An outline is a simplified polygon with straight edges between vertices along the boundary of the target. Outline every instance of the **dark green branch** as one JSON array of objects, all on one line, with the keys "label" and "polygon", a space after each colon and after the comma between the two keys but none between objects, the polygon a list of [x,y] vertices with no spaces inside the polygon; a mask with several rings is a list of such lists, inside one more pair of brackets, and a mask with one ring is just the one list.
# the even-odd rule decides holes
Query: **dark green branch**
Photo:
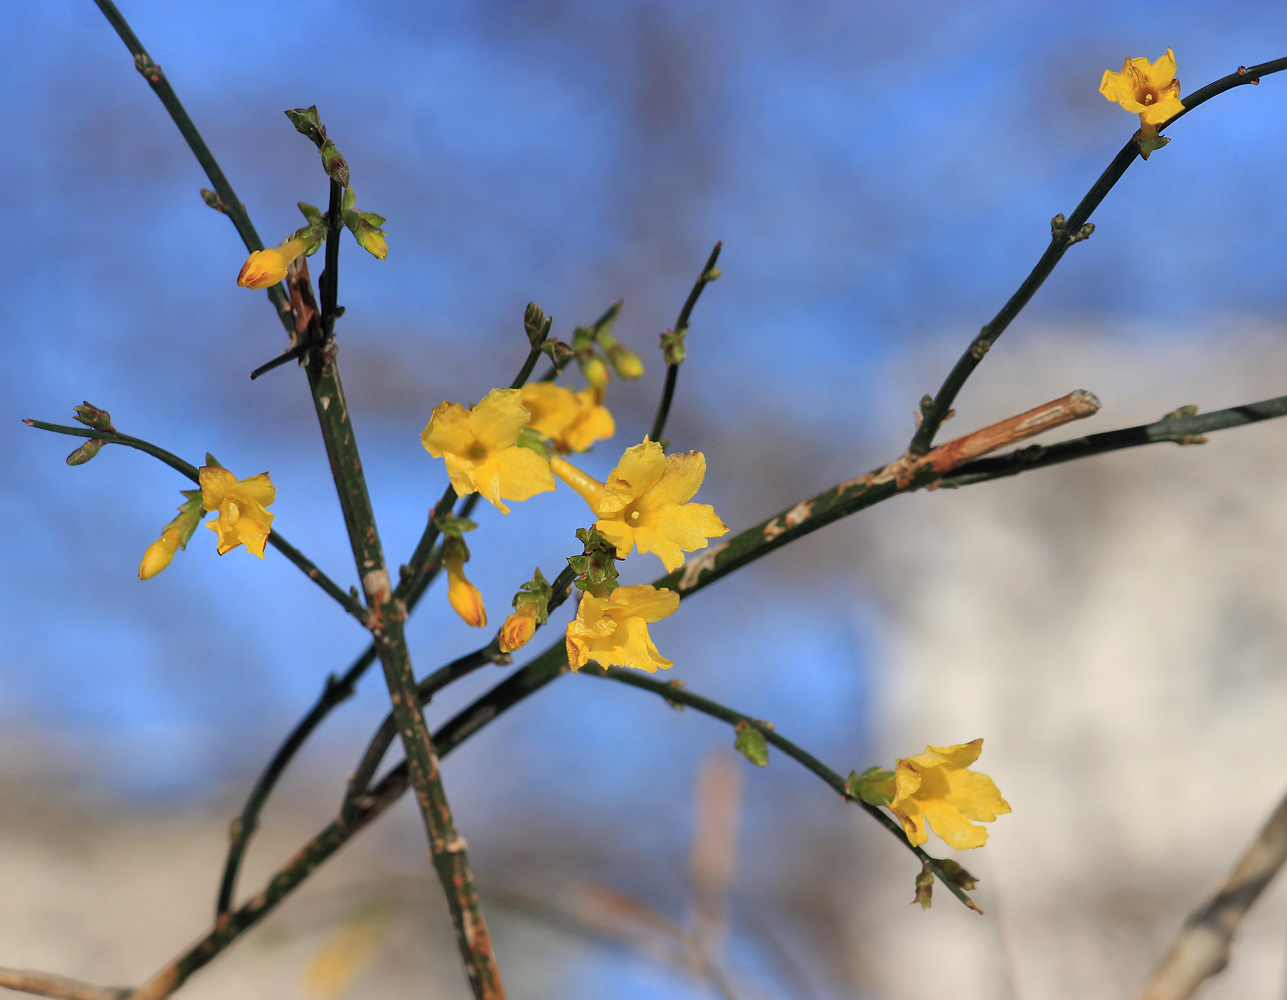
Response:
[{"label": "dark green branch", "polygon": [[[695,282],[681,310],[673,331],[677,335],[682,337],[687,331],[692,311],[703,290],[716,277],[711,274],[722,248],[722,242],[717,242],[711,252],[706,263]],[[661,442],[675,390],[680,361],[668,365],[662,394],[652,428],[649,435],[650,441]]]},{"label": "dark green branch", "polygon": [[[245,209],[160,67],[150,56],[112,0],[95,0],[96,4],[134,57],[135,65],[164,106],[210,181],[223,206],[223,210],[232,222],[248,251],[252,252],[263,249],[264,245]],[[268,287],[267,294],[280,320],[289,332],[294,332],[289,300],[281,285]]]},{"label": "dark green branch", "polygon": [[[1139,155],[1139,146],[1133,136],[1119,151],[1063,225],[1052,226],[1051,242],[1026,279],[993,319],[985,325],[956,363],[929,405],[923,408],[921,422],[909,445],[908,453],[917,457],[928,452],[938,431],[949,413],[959,392],[988,351],[1041,286],[1071,245],[1086,238],[1090,233],[1082,231],[1091,215]],[[1185,110],[1160,127],[1160,131],[1168,128],[1190,111],[1215,96],[1238,86],[1257,83],[1261,77],[1287,68],[1287,57],[1240,70],[1200,89],[1184,99]]]},{"label": "dark green branch", "polygon": [[295,727],[279,748],[265,770],[257,780],[239,816],[230,828],[230,848],[226,859],[216,907],[216,918],[228,912],[233,904],[239,870],[250,841],[257,829],[259,816],[274,787],[294,756],[333,708],[354,695],[357,680],[377,658],[373,643],[353,664],[342,678],[337,679],[334,674],[328,675],[322,694],[311,710]]},{"label": "dark green branch", "polygon": [[610,666],[601,673],[592,669],[583,670],[584,675],[606,678],[656,694],[668,701],[684,705],[734,726],[744,723],[756,729],[768,742],[821,779],[844,799],[857,805],[873,817],[924,863],[929,865],[941,882],[962,902],[973,909],[978,909],[964,890],[945,876],[938,862],[921,848],[911,844],[899,823],[884,811],[849,795],[845,779],[799,746],[781,736],[762,721],[731,709],[712,700],[689,691],[678,682],[661,682],[641,673]]},{"label": "dark green branch", "polygon": [[[197,468],[175,455],[147,441],[115,432],[48,423],[26,418],[24,423],[35,428],[71,436],[100,440],[133,448],[156,458],[199,485],[199,473]],[[268,542],[316,583],[351,615],[364,624],[366,620],[366,610],[273,528],[268,537]]]}]

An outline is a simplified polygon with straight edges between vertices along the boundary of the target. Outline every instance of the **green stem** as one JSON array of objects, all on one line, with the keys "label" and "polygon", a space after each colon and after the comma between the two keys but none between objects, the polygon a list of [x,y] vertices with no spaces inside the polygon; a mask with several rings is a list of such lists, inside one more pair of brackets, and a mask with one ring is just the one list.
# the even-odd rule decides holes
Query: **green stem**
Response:
[{"label": "green stem", "polygon": [[[956,363],[928,407],[923,409],[921,422],[909,445],[908,452],[915,457],[928,452],[938,431],[949,414],[959,392],[988,351],[1038,290],[1072,244],[1084,238],[1079,232],[1095,210],[1140,154],[1138,144],[1133,136],[1121,149],[1074,210],[1063,226],[1053,233],[1050,244],[1025,280],[993,319],[985,325]],[[1168,128],[1190,111],[1213,97],[1239,86],[1257,83],[1261,77],[1287,69],[1287,57],[1240,70],[1202,88],[1184,99],[1185,110],[1160,127],[1159,131]]]},{"label": "green stem", "polygon": [[[232,222],[248,251],[253,252],[263,249],[264,245],[245,209],[160,67],[146,50],[112,0],[95,0],[96,4],[134,57],[135,65],[162,103],[206,174],[224,207],[224,211]],[[281,285],[269,286],[267,293],[280,320],[289,333],[294,331],[289,299]]]},{"label": "green stem", "polygon": [[849,795],[845,779],[799,746],[781,736],[770,726],[759,720],[689,691],[678,684],[658,681],[637,672],[610,667],[601,673],[592,669],[582,670],[584,675],[606,678],[656,694],[668,701],[684,705],[734,726],[744,723],[754,728],[771,744],[821,779],[844,799],[857,805],[874,818],[920,859],[958,899],[972,909],[978,909],[966,892],[946,877],[938,862],[922,849],[910,843],[901,826],[884,811]]},{"label": "green stem", "polygon": [[[197,468],[175,455],[147,441],[115,432],[48,423],[32,419],[24,419],[24,423],[32,427],[65,435],[99,440],[126,446],[151,455],[199,485],[199,473]],[[316,583],[351,615],[365,625],[367,611],[279,533],[274,529],[269,533],[268,542]]]},{"label": "green stem", "polygon": [[[717,261],[722,248],[722,242],[717,242],[682,307],[673,332],[677,334],[685,333],[688,329],[691,313],[704,288],[712,281],[711,272]],[[652,428],[649,435],[650,440],[660,442],[667,422],[676,386],[679,363],[668,365],[662,394]]]}]

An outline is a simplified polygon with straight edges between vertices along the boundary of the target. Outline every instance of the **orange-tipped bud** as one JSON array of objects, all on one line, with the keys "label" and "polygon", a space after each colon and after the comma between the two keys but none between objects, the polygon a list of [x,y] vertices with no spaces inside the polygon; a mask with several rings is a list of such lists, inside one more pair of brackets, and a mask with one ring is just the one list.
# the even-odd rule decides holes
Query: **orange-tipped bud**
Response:
[{"label": "orange-tipped bud", "polygon": [[502,627],[499,643],[500,652],[508,654],[520,649],[530,641],[536,629],[536,609],[531,605],[524,605],[508,617]]},{"label": "orange-tipped bud", "polygon": [[150,545],[145,552],[139,567],[139,579],[144,580],[152,578],[168,567],[180,545],[180,534],[178,528],[167,528],[159,539]]},{"label": "orange-tipped bud", "polygon": [[448,577],[448,597],[451,605],[465,622],[471,626],[481,628],[486,626],[487,620],[485,607],[480,592],[466,577],[463,570],[463,560],[458,556],[446,558],[444,564]]},{"label": "orange-tipped bud", "polygon": [[257,289],[269,287],[285,279],[288,266],[308,248],[306,241],[299,238],[292,238],[276,248],[262,250],[251,253],[238,275],[237,284],[242,287]]}]

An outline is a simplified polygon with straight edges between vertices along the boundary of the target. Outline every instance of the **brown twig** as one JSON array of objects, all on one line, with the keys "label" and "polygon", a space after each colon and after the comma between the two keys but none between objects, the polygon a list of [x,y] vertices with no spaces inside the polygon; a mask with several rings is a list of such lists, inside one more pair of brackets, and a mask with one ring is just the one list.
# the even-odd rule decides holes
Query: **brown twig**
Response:
[{"label": "brown twig", "polygon": [[35,971],[0,968],[0,986],[11,990],[64,1000],[125,1000],[133,991],[124,988],[104,987],[57,975]]},{"label": "brown twig", "polygon": [[1187,1000],[1203,981],[1223,970],[1230,958],[1232,942],[1247,913],[1287,860],[1287,798],[1286,794],[1224,882],[1210,900],[1190,915],[1141,995],[1141,1000]]}]

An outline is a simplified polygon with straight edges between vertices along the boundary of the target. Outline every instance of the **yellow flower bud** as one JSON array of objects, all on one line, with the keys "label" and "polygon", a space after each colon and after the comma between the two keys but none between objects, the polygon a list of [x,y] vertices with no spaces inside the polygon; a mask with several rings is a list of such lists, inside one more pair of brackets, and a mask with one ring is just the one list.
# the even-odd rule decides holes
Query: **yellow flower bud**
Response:
[{"label": "yellow flower bud", "polygon": [[179,532],[177,528],[167,528],[159,539],[151,544],[145,552],[139,567],[139,580],[150,579],[165,569],[170,563],[180,544]]},{"label": "yellow flower bud", "polygon": [[617,372],[622,379],[637,379],[643,376],[644,368],[641,360],[638,355],[623,348],[614,359]]},{"label": "yellow flower bud", "polygon": [[528,604],[524,604],[506,619],[502,627],[499,643],[501,653],[512,653],[527,644],[533,636],[536,628],[535,606]]},{"label": "yellow flower bud", "polygon": [[448,577],[448,597],[451,605],[465,622],[471,626],[481,628],[487,626],[486,612],[480,592],[465,576],[463,569],[463,561],[458,554],[443,561]]},{"label": "yellow flower bud", "polygon": [[601,358],[595,355],[581,365],[582,373],[591,387],[600,391],[604,390],[610,381],[610,374],[607,366]]},{"label": "yellow flower bud", "polygon": [[381,260],[385,260],[388,252],[386,237],[380,231],[361,229],[358,234],[358,243],[366,250],[374,256]]},{"label": "yellow flower bud", "polygon": [[265,288],[280,282],[285,278],[288,266],[307,249],[308,245],[304,239],[295,238],[286,241],[277,248],[261,250],[251,253],[238,275],[237,284],[242,287],[256,289]]}]

